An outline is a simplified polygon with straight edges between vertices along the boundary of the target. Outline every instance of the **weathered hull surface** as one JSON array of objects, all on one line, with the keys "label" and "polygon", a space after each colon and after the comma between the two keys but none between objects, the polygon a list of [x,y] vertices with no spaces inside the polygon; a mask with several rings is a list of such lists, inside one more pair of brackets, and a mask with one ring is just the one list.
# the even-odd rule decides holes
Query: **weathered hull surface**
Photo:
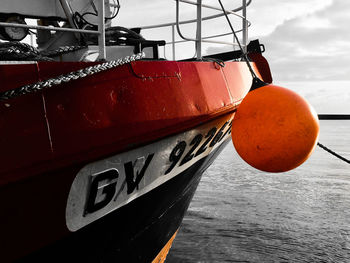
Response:
[{"label": "weathered hull surface", "polygon": [[[245,64],[238,62],[227,62],[224,68],[213,62],[137,61],[97,75],[68,83],[36,93],[8,100],[0,104],[1,117],[0,122],[1,131],[0,204],[2,215],[0,222],[2,260],[6,262],[21,258],[26,259],[68,261],[74,258],[92,262],[113,260],[147,262],[153,260],[177,230],[198,184],[201,174],[211,163],[229,137],[232,114],[250,88],[251,77]],[[91,65],[87,63],[72,63],[37,62],[25,64],[0,65],[0,76],[3,81],[0,92],[59,75]]]},{"label": "weathered hull surface", "polygon": [[[179,227],[186,211],[194,194],[202,174],[205,170],[213,161],[230,139],[228,135],[207,155],[195,161],[190,161],[187,168],[157,187],[127,204],[109,213],[103,217],[74,232],[67,237],[23,259],[24,261],[43,262],[53,261],[62,262],[151,262],[175,233]],[[147,171],[145,177],[150,175]]]}]

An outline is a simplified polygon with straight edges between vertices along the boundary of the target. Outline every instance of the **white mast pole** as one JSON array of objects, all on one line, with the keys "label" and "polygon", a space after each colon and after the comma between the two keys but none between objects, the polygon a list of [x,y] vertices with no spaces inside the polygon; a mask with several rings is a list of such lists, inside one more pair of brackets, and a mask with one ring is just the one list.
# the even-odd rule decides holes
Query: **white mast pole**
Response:
[{"label": "white mast pole", "polygon": [[201,47],[202,41],[202,0],[197,0],[197,24],[196,41],[196,45],[197,59],[201,59],[202,57],[202,51]]},{"label": "white mast pole", "polygon": [[99,59],[101,60],[105,60],[106,58],[105,38],[105,11],[104,0],[99,0],[98,3],[98,26],[99,36],[98,40],[99,48]]},{"label": "white mast pole", "polygon": [[243,24],[242,23],[243,32],[242,30],[243,38],[243,46],[244,52],[247,52],[247,41],[248,37],[247,22],[247,5],[246,0],[242,0],[242,5],[243,9],[242,10],[243,14],[242,14],[244,18],[243,18],[242,22]]}]

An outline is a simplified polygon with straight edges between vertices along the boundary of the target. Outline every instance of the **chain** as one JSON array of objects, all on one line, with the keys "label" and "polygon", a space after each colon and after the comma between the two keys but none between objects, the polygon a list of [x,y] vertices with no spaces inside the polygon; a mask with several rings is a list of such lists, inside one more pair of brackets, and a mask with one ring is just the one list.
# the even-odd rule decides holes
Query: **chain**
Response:
[{"label": "chain", "polygon": [[63,54],[80,50],[81,49],[88,47],[86,46],[62,46],[64,47],[59,47],[59,48],[55,50],[43,51],[40,53],[43,55],[49,57],[57,56]]},{"label": "chain", "polygon": [[40,81],[32,84],[30,84],[17,88],[0,93],[0,101],[4,101],[16,97],[31,93],[33,93],[55,86],[59,85],[63,83],[67,83],[73,80],[81,79],[110,69],[142,59],[146,55],[142,52],[134,55],[125,57],[126,58],[110,61],[92,66],[72,72],[53,78],[48,79],[44,81]]},{"label": "chain", "polygon": [[17,42],[13,42],[9,43],[5,42],[6,43],[0,43],[0,50],[1,60],[11,60],[9,61],[17,60],[21,60],[50,61],[54,61],[49,57],[57,56],[59,55],[76,51],[86,48],[86,46],[66,46],[60,47],[56,50],[40,51],[36,48],[29,45],[25,43]]}]

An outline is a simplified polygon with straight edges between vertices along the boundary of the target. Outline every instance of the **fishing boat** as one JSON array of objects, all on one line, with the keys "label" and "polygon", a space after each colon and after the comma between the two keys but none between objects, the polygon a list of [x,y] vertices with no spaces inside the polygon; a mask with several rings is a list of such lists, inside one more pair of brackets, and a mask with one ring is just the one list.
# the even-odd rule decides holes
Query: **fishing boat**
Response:
[{"label": "fishing boat", "polygon": [[[59,0],[2,0],[0,4],[0,113],[1,138],[0,197],[0,242],[2,262],[164,262],[173,241],[203,173],[230,140],[234,114],[251,87],[255,76],[265,83],[271,83],[272,79],[268,64],[263,56],[264,46],[255,40],[248,43],[247,32],[249,24],[246,18],[246,10],[251,0],[230,11],[222,7],[205,5],[200,1],[176,0],[176,22],[133,28],[114,26],[112,20],[120,10],[119,1]],[[242,20],[242,29],[216,36],[202,36],[202,21],[230,15]],[[202,43],[218,43],[235,47],[240,43],[220,41],[217,37],[241,33],[241,47],[221,54],[202,55]],[[175,45],[183,41],[194,43],[197,57],[175,60]],[[168,28],[172,33],[172,40],[146,39],[141,34],[149,28]],[[197,5],[197,18],[193,20],[179,21],[180,5]],[[185,37],[180,26],[193,22],[197,29],[194,38]],[[165,46],[171,47],[173,59],[166,59],[160,50]],[[217,14],[206,17],[201,15],[204,8],[217,10]],[[26,39],[33,36],[30,46]],[[175,33],[183,39],[175,39]]]}]

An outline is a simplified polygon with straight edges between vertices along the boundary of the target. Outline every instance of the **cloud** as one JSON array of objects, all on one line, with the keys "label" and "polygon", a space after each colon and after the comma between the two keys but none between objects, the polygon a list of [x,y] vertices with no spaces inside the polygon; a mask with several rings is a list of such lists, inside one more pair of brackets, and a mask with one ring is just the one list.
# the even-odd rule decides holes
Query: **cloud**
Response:
[{"label": "cloud", "polygon": [[[339,79],[350,80],[350,67],[346,66],[350,63],[350,31],[347,27],[350,23],[350,1],[340,0],[270,0],[266,1],[254,0],[248,9],[248,17],[252,22],[249,34],[250,39],[259,38],[266,47],[265,55],[270,63],[273,75],[275,80],[332,80]],[[157,0],[145,2],[141,6],[139,0],[129,0],[122,4],[121,11],[114,24],[128,26],[147,25],[175,21],[175,1],[163,1]],[[223,17],[212,21],[203,23],[203,36],[231,31]],[[162,39],[171,40],[171,28],[165,28],[159,31],[155,30],[145,30],[142,34],[149,39]],[[177,58],[192,56],[194,52],[194,43],[176,45]],[[209,54],[232,50],[232,46],[213,45],[203,44],[203,49]],[[182,4],[181,11],[181,19],[195,18],[195,8]],[[195,26],[182,25],[181,28],[185,36],[195,37]],[[227,9],[234,8],[231,0],[223,2]],[[205,0],[205,4],[217,5],[215,0]],[[237,29],[241,26],[241,22],[237,21],[233,23]],[[167,58],[171,53],[171,48],[167,47]],[[232,41],[232,36],[220,40]]]},{"label": "cloud", "polygon": [[331,6],[323,10],[287,21],[283,24],[279,26],[269,35],[261,38],[267,49],[266,56],[270,63],[275,79],[286,80],[350,80],[350,68],[347,66],[350,61],[350,32],[347,27],[350,23],[350,16],[343,10],[350,10],[350,1],[335,0]]},{"label": "cloud", "polygon": [[307,0],[309,1],[301,0],[269,0],[267,5],[267,1],[262,1],[254,0],[248,10],[248,19],[252,20],[252,25],[250,29],[250,35],[254,37],[268,35],[272,33],[277,27],[283,24],[287,21],[308,15],[312,14],[318,11],[323,10],[331,5],[333,1],[331,0]]}]

